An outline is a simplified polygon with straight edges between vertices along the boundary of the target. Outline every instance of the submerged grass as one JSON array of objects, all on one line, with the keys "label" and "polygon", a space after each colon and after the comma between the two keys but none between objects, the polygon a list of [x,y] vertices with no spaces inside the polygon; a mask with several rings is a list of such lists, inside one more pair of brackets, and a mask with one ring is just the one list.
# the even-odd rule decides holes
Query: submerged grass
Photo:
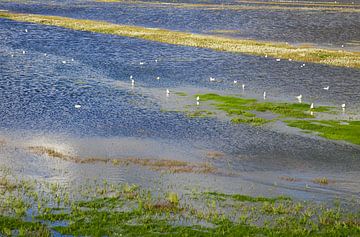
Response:
[{"label": "submerged grass", "polygon": [[236,194],[228,194],[216,192],[205,192],[204,194],[207,196],[213,197],[217,199],[224,200],[229,199],[229,198],[237,201],[246,202],[268,202],[273,203],[277,201],[291,200],[291,198],[290,197],[280,196],[272,198],[268,197],[255,197],[246,195]]},{"label": "submerged grass", "polygon": [[33,153],[39,155],[46,155],[50,157],[59,159],[80,164],[99,163],[110,163],[114,165],[136,165],[148,168],[155,171],[162,171],[174,173],[216,173],[218,170],[209,163],[200,163],[188,162],[176,160],[162,159],[158,159],[138,158],[134,157],[111,159],[110,158],[94,157],[84,158],[63,153],[59,152],[52,148],[41,146],[33,146],[28,149]]},{"label": "submerged grass", "polygon": [[286,122],[289,126],[299,128],[303,130],[308,131],[314,132],[320,136],[328,139],[337,140],[343,140],[355,144],[360,145],[360,121],[346,121],[324,120],[291,120]]},{"label": "submerged grass", "polygon": [[[239,97],[231,96],[223,96],[216,94],[203,94],[199,95],[195,95],[200,97],[200,101],[204,102],[207,101],[211,102],[211,105],[217,109],[225,112],[232,117],[231,121],[234,123],[245,123],[250,124],[255,126],[259,126],[274,120],[267,119],[256,116],[256,113],[263,112],[271,112],[269,113],[280,115],[277,119],[284,118],[315,118],[310,112],[310,105],[305,103],[283,103],[263,102],[259,102],[254,99],[248,99]],[[330,111],[330,107],[321,106],[316,108],[312,109],[313,112],[326,112]]]},{"label": "submerged grass", "polygon": [[[206,192],[194,198],[184,198],[174,191],[166,193],[156,191],[156,195],[149,191],[133,185],[118,185],[105,182],[101,185],[82,185],[82,189],[88,190],[88,195],[77,200],[63,201],[66,190],[56,189],[51,192],[41,192],[36,201],[30,194],[35,192],[31,189],[19,196],[18,191],[6,193],[12,201],[0,200],[0,236],[50,236],[53,230],[63,235],[80,236],[218,236],[356,236],[360,233],[359,214],[347,213],[338,206],[334,208],[324,208],[315,204],[294,201],[286,197],[256,197],[238,194],[228,194],[216,192]],[[3,212],[4,209],[15,210],[15,203],[21,201],[31,210],[32,216],[19,216]],[[51,200],[60,196],[59,207],[54,207]],[[38,183],[38,187],[46,187],[46,184]]]},{"label": "submerged grass", "polygon": [[323,49],[309,48],[301,48],[281,43],[264,42],[253,40],[246,40],[206,35],[188,33],[163,29],[114,24],[101,21],[85,20],[54,16],[15,13],[9,12],[0,12],[0,18],[5,18],[10,20],[63,27],[75,30],[95,32],[105,34],[110,34],[128,37],[132,37],[169,44],[212,49],[222,51],[247,54],[261,56],[267,55],[271,57],[286,59],[291,58],[294,60],[338,66],[347,67],[360,68],[360,52],[355,52],[339,51]]},{"label": "submerged grass", "polygon": [[[321,106],[310,109],[310,104],[304,103],[286,103],[264,102],[260,102],[255,99],[251,99],[234,96],[220,95],[212,93],[208,94],[199,94],[194,96],[199,96],[201,102],[207,102],[216,109],[225,112],[231,119],[232,123],[244,123],[256,126],[260,126],[270,122],[292,118],[292,120],[286,120],[284,121],[288,126],[302,129],[305,132],[313,132],[325,138],[335,140],[343,140],[355,144],[360,145],[360,121],[348,121],[326,120],[315,120],[315,116],[310,112],[334,113],[333,108],[328,106]],[[259,117],[259,113],[269,113],[279,115],[276,118],[270,119]]]}]

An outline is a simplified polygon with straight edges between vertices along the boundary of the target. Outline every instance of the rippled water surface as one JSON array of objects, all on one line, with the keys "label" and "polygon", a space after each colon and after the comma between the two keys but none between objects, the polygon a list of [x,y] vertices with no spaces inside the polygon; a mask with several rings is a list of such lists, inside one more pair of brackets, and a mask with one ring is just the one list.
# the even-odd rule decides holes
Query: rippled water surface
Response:
[{"label": "rippled water surface", "polygon": [[[228,6],[256,7],[252,9],[222,9],[220,3],[211,8],[206,8],[201,6],[195,7],[189,4],[202,2],[180,2],[175,6],[173,1],[169,4],[155,4],[151,1],[136,4],[122,3],[109,3],[90,1],[65,2],[61,1],[56,1],[49,3],[29,1],[29,4],[17,3],[0,3],[0,8],[21,12],[52,15],[58,15],[67,17],[109,21],[114,23],[136,25],[148,27],[155,27],[200,33],[227,35],[233,37],[249,38],[272,41],[285,41],[296,44],[303,43],[314,43],[323,47],[338,48],[344,47],[349,50],[359,50],[360,30],[360,12],[344,12],[340,11],[343,7],[338,7],[336,11],[313,10],[309,7],[301,10],[292,5],[275,5],[278,9],[271,9],[272,5],[256,4],[233,1],[219,2]],[[360,4],[355,1],[351,9],[360,10]],[[342,1],[338,4],[345,4],[350,2]],[[203,2],[203,4],[212,4],[215,2]],[[290,9],[284,9],[280,7],[290,7]],[[264,6],[271,8],[260,9]],[[324,6],[330,8],[334,5]]]},{"label": "rippled water surface", "polygon": [[[13,165],[18,171],[45,178],[68,179],[81,179],[97,176],[123,181],[146,182],[142,177],[157,177],[156,172],[123,170],[107,165],[73,165],[57,160],[54,172],[54,159],[35,156],[25,150],[17,149],[36,145],[49,146],[84,157],[95,156],[117,158],[133,156],[157,159],[165,158],[197,162],[208,161],[206,154],[211,151],[224,152],[224,159],[214,162],[215,166],[236,172],[236,176],[184,174],[170,175],[163,181],[177,185],[193,183],[201,186],[229,192],[246,192],[252,194],[284,193],[297,197],[321,199],[340,195],[344,197],[359,196],[360,188],[360,147],[299,134],[289,130],[279,131],[272,126],[254,127],[246,125],[236,125],[214,118],[189,118],[182,113],[162,111],[164,104],[178,103],[179,97],[172,94],[166,98],[165,90],[193,93],[211,91],[260,98],[265,89],[270,100],[295,102],[295,95],[303,94],[304,101],[336,106],[346,102],[349,112],[356,116],[360,107],[360,70],[312,64],[301,67],[302,62],[278,61],[273,59],[178,46],[173,46],[141,40],[72,30],[0,19],[0,136],[8,145],[0,150],[3,155],[2,164]],[[308,12],[306,17],[299,12],[260,13],[255,11],[241,13],[229,11],[224,15],[216,12],[188,9],[150,8],[131,6],[81,2],[73,6],[66,4],[62,5],[2,3],[1,7],[18,11],[92,19],[108,20],[113,22],[202,32],[226,26],[239,26],[242,36],[273,40],[309,41],[317,43],[338,43],[359,38],[359,14],[339,13],[323,14]],[[311,183],[310,179],[323,176],[336,180],[335,184],[324,187]],[[291,183],[280,181],[279,177],[288,175],[302,178],[301,182]],[[329,30],[322,28],[324,34],[316,35],[319,26],[327,26],[330,19],[337,19]],[[244,92],[232,83],[235,79],[247,85]],[[135,88],[131,88],[129,78],[132,74],[135,80]],[[209,76],[217,78],[221,82],[209,83]],[[328,91],[321,89],[328,85],[332,88]],[[303,188],[310,183],[311,189]],[[10,157],[17,157],[15,163]],[[79,110],[74,105],[82,105]],[[310,27],[305,21],[313,23]],[[284,24],[284,19],[291,19]]]}]

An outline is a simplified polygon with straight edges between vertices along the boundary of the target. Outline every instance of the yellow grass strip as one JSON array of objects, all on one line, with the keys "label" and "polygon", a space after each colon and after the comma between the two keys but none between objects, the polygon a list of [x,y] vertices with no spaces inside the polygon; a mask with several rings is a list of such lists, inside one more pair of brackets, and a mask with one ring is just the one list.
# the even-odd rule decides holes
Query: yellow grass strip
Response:
[{"label": "yellow grass strip", "polygon": [[[136,4],[140,6],[165,7],[182,8],[208,10],[230,10],[234,11],[255,10],[260,10],[267,11],[265,10],[282,11],[316,11],[321,12],[326,11],[335,12],[360,13],[360,8],[355,8],[360,5],[354,5],[338,6],[328,4],[328,5],[323,4],[318,6],[314,5],[302,4],[297,5],[285,4],[260,4],[255,1],[238,2],[241,4],[227,4],[195,3],[174,3],[154,1],[150,2],[146,1],[134,0],[95,0],[96,2],[113,3]],[[249,4],[257,4],[255,5],[247,5]]]},{"label": "yellow grass strip", "polygon": [[85,20],[54,16],[50,16],[29,14],[25,14],[6,12],[0,12],[0,18],[4,18],[16,21],[25,22],[55,26],[67,28],[75,30],[117,35],[121,36],[137,38],[146,40],[159,42],[168,44],[204,48],[221,51],[261,56],[267,55],[270,57],[295,60],[299,61],[324,64],[335,66],[349,67],[356,68],[360,68],[360,52],[337,51],[333,50],[312,48],[310,47],[295,47],[282,43],[262,42],[254,40],[246,40],[207,35],[194,34],[163,29],[124,25],[115,24],[101,21]]}]

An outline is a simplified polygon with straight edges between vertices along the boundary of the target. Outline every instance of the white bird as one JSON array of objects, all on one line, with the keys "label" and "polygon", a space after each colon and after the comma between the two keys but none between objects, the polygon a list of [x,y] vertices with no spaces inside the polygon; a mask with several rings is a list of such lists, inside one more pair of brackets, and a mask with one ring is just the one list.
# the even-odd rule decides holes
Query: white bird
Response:
[{"label": "white bird", "polygon": [[66,61],[62,61],[63,64],[66,64]]},{"label": "white bird", "polygon": [[302,98],[302,94],[301,93],[298,97],[297,95],[296,97],[300,102]]},{"label": "white bird", "polygon": [[200,101],[197,101],[197,105],[198,107],[200,103],[198,102]]},{"label": "white bird", "polygon": [[197,95],[196,100],[199,101],[200,99],[199,95],[198,97]]},{"label": "white bird", "polygon": [[138,63],[141,65],[142,65],[145,63],[143,62]]},{"label": "white bird", "polygon": [[22,50],[22,54],[25,54],[27,52],[23,51]]},{"label": "white bird", "polygon": [[263,95],[264,101],[266,98],[266,90],[265,92],[264,90]]},{"label": "white bird", "polygon": [[346,107],[345,103],[341,105],[343,112],[345,112]]},{"label": "white bird", "polygon": [[341,45],[342,49],[344,46],[345,45]]},{"label": "white bird", "polygon": [[287,60],[291,62],[293,60],[291,58]]},{"label": "white bird", "polygon": [[266,54],[265,57],[266,58],[269,56]]},{"label": "white bird", "polygon": [[134,76],[130,75],[130,80],[134,78],[132,77]]},{"label": "white bird", "polygon": [[306,64],[305,63],[301,65],[303,66],[304,68]]},{"label": "white bird", "polygon": [[233,83],[236,84],[237,84],[237,80],[234,80]]},{"label": "white bird", "polygon": [[160,77],[155,78],[158,80],[160,80]]},{"label": "white bird", "polygon": [[314,103],[311,103],[310,108],[310,109],[314,109]]},{"label": "white bird", "polygon": [[26,28],[25,30],[26,34],[28,31]]},{"label": "white bird", "polygon": [[45,54],[44,52],[44,56],[47,56],[46,52]]},{"label": "white bird", "polygon": [[242,84],[242,88],[244,91],[245,87],[245,84]]},{"label": "white bird", "polygon": [[325,87],[322,89],[326,90],[329,90],[329,86]]},{"label": "white bird", "polygon": [[156,64],[158,61],[156,58],[155,60]]},{"label": "white bird", "polygon": [[74,59],[72,57],[71,61],[74,62]]},{"label": "white bird", "polygon": [[131,85],[134,86],[135,84],[135,80],[133,79],[131,79]]},{"label": "white bird", "polygon": [[77,104],[74,106],[76,109],[80,109],[81,107],[81,105]]},{"label": "white bird", "polygon": [[281,61],[281,59],[277,58],[279,59],[276,59],[277,62]]},{"label": "white bird", "polygon": [[11,53],[11,57],[14,57],[13,53],[12,55]]},{"label": "white bird", "polygon": [[169,89],[166,89],[166,94],[169,95],[170,93]]},{"label": "white bird", "polygon": [[211,77],[209,79],[210,82],[214,82],[215,80],[215,78]]}]

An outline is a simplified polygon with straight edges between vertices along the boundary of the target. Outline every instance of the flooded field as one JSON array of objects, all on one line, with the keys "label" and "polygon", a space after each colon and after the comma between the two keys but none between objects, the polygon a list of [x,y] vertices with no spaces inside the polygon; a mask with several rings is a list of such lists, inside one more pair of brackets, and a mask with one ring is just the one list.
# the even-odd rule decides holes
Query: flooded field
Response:
[{"label": "flooded field", "polygon": [[[356,2],[300,1],[275,2],[271,1],[190,2],[114,1],[1,1],[0,6],[0,184],[1,196],[0,235],[39,236],[129,236],[166,234],[184,236],[222,235],[321,236],[358,236],[360,232],[360,72],[359,64],[360,28],[360,4]],[[159,32],[159,39],[175,32],[195,33],[183,42],[177,43],[145,38],[148,32],[129,37],[112,29],[100,32],[90,26],[98,21],[113,23],[118,27],[135,26],[168,30]],[[250,51],[215,50],[216,40],[248,39],[252,41],[230,41],[250,47]],[[44,16],[62,16],[80,26],[79,19],[93,20],[81,30],[75,30],[73,25],[61,27]],[[288,49],[294,52],[316,52],[318,55],[304,55],[304,61],[279,53],[279,59],[267,49],[276,50]],[[40,20],[35,23],[29,18],[15,19],[18,13],[37,14]],[[215,45],[191,47],[192,41],[205,42],[208,36]],[[331,66],[325,61],[315,61],[312,57],[324,57],[339,66]],[[254,47],[269,41],[259,49]]]}]

